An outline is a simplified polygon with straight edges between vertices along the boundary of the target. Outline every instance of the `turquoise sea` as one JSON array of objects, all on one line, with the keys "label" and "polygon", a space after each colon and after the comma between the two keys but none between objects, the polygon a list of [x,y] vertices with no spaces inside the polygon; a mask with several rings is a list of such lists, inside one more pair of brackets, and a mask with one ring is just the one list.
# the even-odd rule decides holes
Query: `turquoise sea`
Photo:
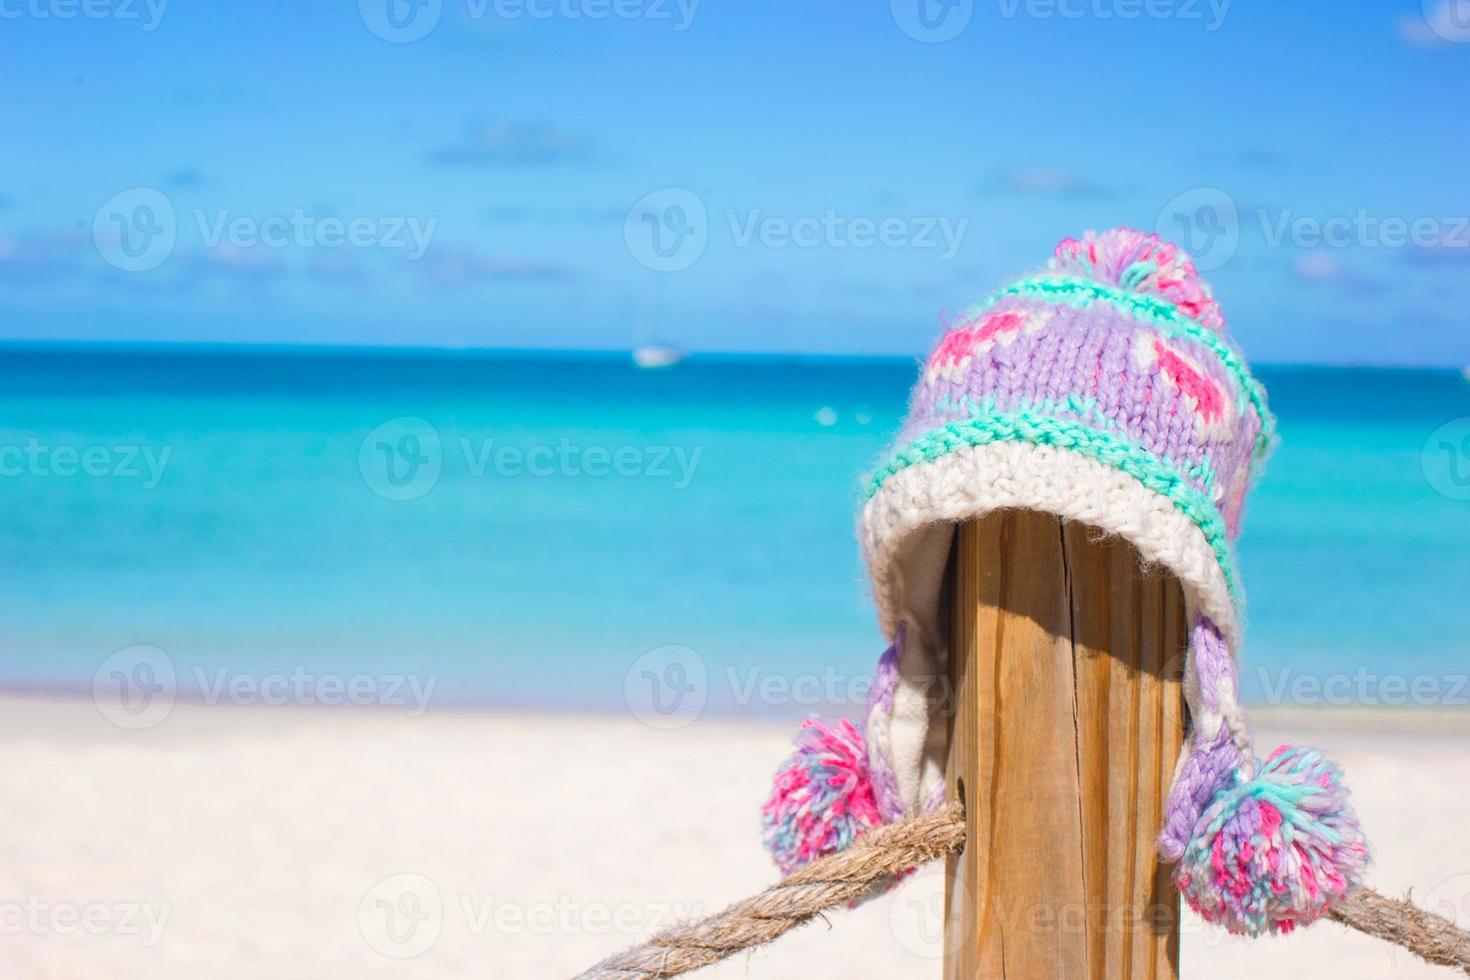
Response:
[{"label": "turquoise sea", "polygon": [[[622,356],[269,349],[6,347],[0,357],[0,684],[11,690],[88,692],[100,664],[116,651],[143,643],[168,653],[186,697],[196,678],[215,675],[413,673],[435,677],[434,704],[619,709],[631,665],[655,647],[688,648],[708,675],[710,711],[804,710],[868,673],[880,650],[852,532],[861,476],[896,429],[918,363],[907,360],[771,359],[698,356],[669,371],[638,371]],[[1240,555],[1251,603],[1245,691],[1260,700],[1284,679],[1364,673],[1430,680],[1414,703],[1470,703],[1459,681],[1470,666],[1470,432],[1444,425],[1470,416],[1470,385],[1455,372],[1263,369],[1283,441],[1250,505]],[[1394,703],[1371,679],[1352,688]]]}]

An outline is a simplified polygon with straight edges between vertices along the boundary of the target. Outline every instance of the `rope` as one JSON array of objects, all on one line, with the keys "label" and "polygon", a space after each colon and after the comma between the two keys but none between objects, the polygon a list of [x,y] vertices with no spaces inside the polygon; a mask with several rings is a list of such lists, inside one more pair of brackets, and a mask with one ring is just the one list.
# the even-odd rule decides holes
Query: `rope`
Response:
[{"label": "rope", "polygon": [[[876,884],[963,848],[966,826],[959,803],[951,803],[935,813],[899,824],[877,827],[847,849],[806,866],[756,896],[734,904],[712,917],[670,927],[640,946],[620,952],[578,976],[575,980],[664,980],[720,961],[738,952],[764,945],[827,911],[865,897]],[[1428,963],[1456,968],[1470,977],[1470,933],[1406,900],[1391,899],[1364,888],[1328,913],[1339,924],[1404,948]]]},{"label": "rope", "polygon": [[863,897],[875,884],[960,849],[965,839],[965,821],[958,803],[953,803],[934,813],[908,822],[875,828],[848,849],[807,865],[755,897],[736,903],[711,918],[669,928],[643,945],[617,954],[579,976],[576,980],[662,980],[717,962],[739,951],[768,943],[824,912]]},{"label": "rope", "polygon": [[1361,889],[1340,906],[1331,910],[1328,915],[1340,924],[1404,948],[1428,963],[1455,968],[1470,976],[1470,934],[1443,918],[1416,906],[1406,899],[1391,899],[1369,889]]}]

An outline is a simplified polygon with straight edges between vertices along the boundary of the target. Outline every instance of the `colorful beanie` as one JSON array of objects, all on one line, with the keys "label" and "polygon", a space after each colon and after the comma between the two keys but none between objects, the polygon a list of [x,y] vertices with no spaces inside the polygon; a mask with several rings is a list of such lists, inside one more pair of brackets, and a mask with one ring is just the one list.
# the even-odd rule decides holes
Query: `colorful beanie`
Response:
[{"label": "colorful beanie", "polygon": [[1061,242],[1046,271],[1004,287],[952,325],[927,361],[894,448],[871,479],[859,529],[883,633],[892,642],[879,663],[862,735],[849,723],[807,722],[764,810],[766,843],[785,872],[845,846],[870,827],[929,811],[943,802],[946,734],[943,678],[949,665],[939,599],[956,524],[1008,507],[1049,512],[1123,537],[1182,583],[1191,632],[1183,685],[1192,723],[1162,818],[1158,846],[1187,902],[1205,919],[1246,935],[1283,931],[1315,920],[1358,885],[1369,856],[1337,767],[1313,750],[1285,747],[1257,761],[1238,696],[1237,667],[1243,597],[1232,554],[1247,491],[1274,442],[1274,423],[1262,389],[1229,339],[1216,301],[1184,252],[1153,235],[1119,229]]}]

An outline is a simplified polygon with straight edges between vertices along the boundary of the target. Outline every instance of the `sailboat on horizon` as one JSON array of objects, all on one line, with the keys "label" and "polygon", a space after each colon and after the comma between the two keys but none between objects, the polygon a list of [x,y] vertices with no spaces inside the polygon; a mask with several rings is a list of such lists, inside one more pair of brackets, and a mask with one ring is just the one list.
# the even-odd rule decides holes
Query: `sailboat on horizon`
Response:
[{"label": "sailboat on horizon", "polygon": [[636,323],[636,342],[631,352],[633,362],[638,368],[646,370],[671,368],[684,361],[685,353],[674,344],[655,339],[653,332],[653,316],[650,311],[651,304],[647,293],[640,299]]}]

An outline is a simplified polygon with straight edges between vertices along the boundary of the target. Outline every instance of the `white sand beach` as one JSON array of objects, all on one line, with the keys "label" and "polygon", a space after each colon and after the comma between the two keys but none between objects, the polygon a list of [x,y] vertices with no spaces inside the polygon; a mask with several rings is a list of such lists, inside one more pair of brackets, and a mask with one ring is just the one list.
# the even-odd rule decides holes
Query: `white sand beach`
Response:
[{"label": "white sand beach", "polygon": [[[432,712],[418,719],[366,710],[177,707],[157,728],[131,733],[108,724],[90,703],[7,699],[0,733],[8,764],[0,799],[0,975],[9,978],[427,978],[568,976],[678,916],[707,913],[762,887],[775,877],[758,839],[757,807],[788,744],[789,727],[703,719],[676,732],[653,731],[632,718]],[[1395,713],[1282,715],[1259,712],[1259,741],[1308,740],[1344,763],[1378,857],[1372,883],[1390,894],[1414,887],[1416,899],[1470,922],[1470,847],[1464,839],[1463,791],[1470,782],[1470,717]],[[900,891],[699,976],[767,978],[840,977],[846,980],[939,977],[938,949],[930,934],[940,874],[919,875]],[[1326,922],[1289,938],[1252,943],[1227,937],[1190,920],[1184,943],[1185,974],[1193,980],[1242,977],[1346,980],[1448,976],[1388,947]]]}]

